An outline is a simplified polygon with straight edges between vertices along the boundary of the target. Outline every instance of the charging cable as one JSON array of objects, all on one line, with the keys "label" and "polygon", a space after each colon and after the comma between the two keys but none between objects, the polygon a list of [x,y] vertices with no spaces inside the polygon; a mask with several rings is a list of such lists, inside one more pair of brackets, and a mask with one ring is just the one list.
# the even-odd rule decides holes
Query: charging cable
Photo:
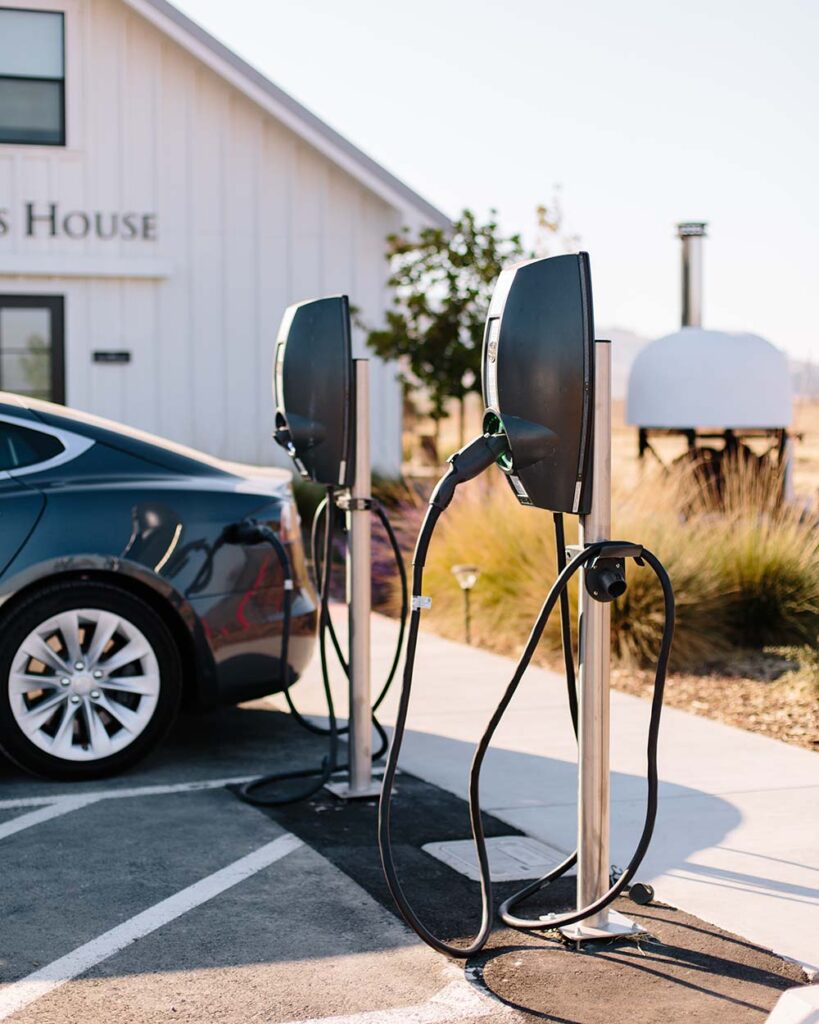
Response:
[{"label": "charging cable", "polygon": [[[329,749],[319,768],[305,769],[269,774],[244,784],[235,791],[240,799],[255,806],[280,806],[307,799],[323,787],[336,769],[338,740],[335,711],[328,676],[324,624],[329,618],[329,577],[320,591],[319,630],[319,644],[325,695],[330,725],[328,732],[330,738]],[[230,528],[229,542],[244,544],[268,543],[275,551],[280,563],[284,578],[284,591],[281,660],[286,687],[290,686],[290,670],[288,658],[294,584],[290,562],[283,544],[274,531],[251,520],[246,520]],[[263,795],[257,792],[277,783],[300,779],[313,779],[308,786],[289,796],[273,796]],[[325,533],[325,558],[332,549],[333,535],[333,522],[328,518]]]},{"label": "charging cable", "polygon": [[394,781],[409,709],[421,612],[426,602],[422,598],[424,565],[435,527],[460,484],[479,475],[507,450],[508,443],[502,434],[486,434],[472,441],[451,458],[449,470],[435,487],[417,540],[412,567],[412,604],[403,681],[393,738],[386,764],[379,806],[378,838],[385,878],[391,893],[404,919],[423,941],[438,951],[457,958],[470,958],[482,949],[491,933],[493,907],[491,879],[480,805],[480,774],[486,752],[532,658],[555,605],[560,603],[563,622],[562,636],[573,725],[577,733],[577,706],[567,588],[576,572],[599,557],[631,557],[640,565],[647,563],[660,582],[664,604],[664,625],[656,669],[647,743],[647,772],[648,792],[644,825],[637,847],[625,870],[604,895],[588,906],[564,914],[525,919],[512,913],[518,904],[568,871],[578,859],[576,851],[551,871],[505,901],[500,908],[501,920],[510,927],[525,931],[557,928],[588,918],[608,906],[629,883],[641,863],[650,842],[656,816],[658,788],[657,753],[660,716],[674,626],[674,594],[668,574],[654,554],[639,545],[621,542],[601,541],[588,545],[566,564],[562,519],[554,521],[559,542],[558,575],[544,602],[511,679],[476,748],[470,772],[469,801],[471,828],[479,865],[481,900],[481,923],[475,936],[465,945],[454,945],[439,938],[419,919],[405,895],[397,874],[391,843],[391,806]]},{"label": "charging cable", "polygon": [[[397,537],[386,513],[380,503],[374,502],[371,507],[385,530],[399,577],[401,600],[399,615],[399,629],[392,662],[385,680],[372,706],[372,724],[379,738],[379,746],[372,756],[373,761],[377,761],[387,750],[389,742],[386,732],[375,714],[386,697],[395,678],[400,661],[409,612],[408,580],[403,557]],[[326,557],[321,560],[318,541],[318,531],[323,516],[335,514],[331,504],[326,496],[315,510],[311,531],[311,550],[316,587],[321,592],[323,576],[329,564]],[[312,722],[298,711],[289,692],[285,692],[285,696],[289,709],[296,720],[307,730],[317,735],[329,735],[329,730]],[[339,663],[345,676],[349,679],[349,666],[329,615],[326,627]],[[349,725],[338,728],[338,735],[349,734]],[[349,768],[347,764],[338,766],[338,771]]]},{"label": "charging cable", "polygon": [[[298,711],[289,692],[290,674],[288,655],[294,584],[289,558],[282,542],[273,530],[248,519],[225,530],[223,542],[245,544],[268,543],[274,548],[284,576],[284,600],[281,655],[285,684],[284,695],[294,719],[309,732],[329,738],[329,749],[319,768],[269,774],[245,784],[236,791],[240,799],[255,806],[273,807],[306,800],[322,789],[335,773],[349,769],[348,763],[338,763],[338,738],[349,733],[349,726],[340,727],[337,722],[330,681],[327,642],[329,636],[345,675],[349,678],[349,667],[332,624],[329,608],[333,546],[335,535],[334,492],[330,489],[314,515],[311,534],[311,543],[315,582],[319,597],[318,637],[323,690],[327,708],[329,727],[316,725]],[[386,531],[399,575],[401,588],[401,605],[398,637],[391,667],[372,709],[372,721],[380,741],[379,749],[372,755],[375,761],[386,752],[388,741],[386,733],[375,714],[393,682],[401,656],[409,609],[407,574],[397,537],[381,504],[373,504],[373,510]],[[268,796],[263,791],[280,782],[308,778],[313,779],[309,786],[290,796]],[[319,551],[318,529],[324,518],[323,553]]]}]

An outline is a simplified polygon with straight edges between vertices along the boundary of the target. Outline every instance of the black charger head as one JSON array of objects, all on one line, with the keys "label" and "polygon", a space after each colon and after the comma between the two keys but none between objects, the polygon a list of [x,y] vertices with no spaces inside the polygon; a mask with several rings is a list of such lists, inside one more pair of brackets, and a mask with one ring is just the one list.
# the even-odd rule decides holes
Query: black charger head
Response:
[{"label": "black charger head", "polygon": [[482,363],[485,429],[492,433],[504,430],[510,450],[498,460],[520,503],[558,512],[586,514],[590,511],[591,493],[590,469],[593,419],[594,335],[589,259],[586,252],[528,261],[506,269],[500,275],[492,297],[485,330]]},{"label": "black charger head", "polygon": [[355,396],[349,300],[343,295],[307,301],[289,306],[284,314],[277,338],[274,360],[273,390],[276,412],[274,439],[290,453],[302,477],[327,486],[346,488],[352,486],[355,459],[354,453]]}]

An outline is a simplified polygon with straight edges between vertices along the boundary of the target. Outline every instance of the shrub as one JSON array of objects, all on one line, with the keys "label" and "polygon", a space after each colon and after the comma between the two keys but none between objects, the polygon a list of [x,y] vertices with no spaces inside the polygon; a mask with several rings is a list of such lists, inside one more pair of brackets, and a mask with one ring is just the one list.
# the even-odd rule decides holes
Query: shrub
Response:
[{"label": "shrub", "polygon": [[[725,655],[731,644],[726,632],[727,615],[720,581],[713,572],[711,547],[715,539],[712,526],[705,522],[685,521],[674,507],[674,488],[658,477],[644,482],[630,500],[615,501],[616,516],[612,531],[618,538],[642,544],[658,557],[668,572],[674,589],[676,609],[672,668],[699,666]],[[660,583],[648,566],[640,568],[630,561],[627,565],[627,589],[625,595],[612,604],[612,638],[615,657],[623,663],[641,666],[653,663],[658,650],[663,624],[663,604]]]},{"label": "shrub", "polygon": [[819,530],[793,518],[778,515],[761,517],[730,516],[722,529],[722,542],[714,553],[714,571],[724,591],[730,635],[737,645],[754,648],[769,645],[815,645],[819,631]]},{"label": "shrub", "polygon": [[[713,536],[712,548],[713,574],[718,579],[726,616],[726,627],[734,645],[756,649],[768,645],[816,645],[819,628],[819,530],[815,514],[780,500],[782,481],[777,471],[755,472],[753,463],[738,458],[728,466],[721,498],[722,515],[712,515],[712,495],[700,489],[694,505],[694,518],[707,521]],[[677,487],[688,485],[684,478]]]}]

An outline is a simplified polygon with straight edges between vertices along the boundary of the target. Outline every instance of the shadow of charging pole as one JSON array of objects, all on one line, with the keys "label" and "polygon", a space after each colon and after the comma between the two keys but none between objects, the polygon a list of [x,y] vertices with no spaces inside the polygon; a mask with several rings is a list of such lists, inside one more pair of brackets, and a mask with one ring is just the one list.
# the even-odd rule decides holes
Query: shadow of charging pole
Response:
[{"label": "shadow of charging pole", "polygon": [[[577,909],[593,904],[610,889],[609,833],[610,829],[610,677],[611,603],[593,599],[582,584],[579,589],[579,742],[578,844]],[[580,546],[611,538],[611,344],[607,341],[595,341],[594,422],[591,507],[588,515],[580,517]],[[565,937],[577,941],[638,933],[644,930],[620,913],[605,908],[594,915],[560,929]]]}]

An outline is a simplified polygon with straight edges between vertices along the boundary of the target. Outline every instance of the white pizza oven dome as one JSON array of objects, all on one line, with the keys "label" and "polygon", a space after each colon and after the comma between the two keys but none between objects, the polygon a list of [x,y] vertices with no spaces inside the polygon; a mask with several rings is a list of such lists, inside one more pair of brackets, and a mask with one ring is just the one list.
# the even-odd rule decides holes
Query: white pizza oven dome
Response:
[{"label": "white pizza oven dome", "polygon": [[703,429],[769,431],[785,431],[792,421],[792,397],[787,356],[759,335],[708,330],[702,328],[703,287],[703,245],[707,224],[701,220],[678,223],[677,232],[682,243],[681,288],[682,329],[650,343],[638,354],[630,373],[627,396],[627,422],[640,428],[642,452],[647,430],[696,432]]},{"label": "white pizza oven dome", "polygon": [[761,336],[748,333],[732,333],[704,329],[698,326],[684,326],[678,331],[649,343],[638,355],[630,372],[627,399],[627,422],[638,427],[687,430],[697,428],[740,429],[784,429],[790,425],[792,417],[792,396],[788,364],[785,354]]}]

